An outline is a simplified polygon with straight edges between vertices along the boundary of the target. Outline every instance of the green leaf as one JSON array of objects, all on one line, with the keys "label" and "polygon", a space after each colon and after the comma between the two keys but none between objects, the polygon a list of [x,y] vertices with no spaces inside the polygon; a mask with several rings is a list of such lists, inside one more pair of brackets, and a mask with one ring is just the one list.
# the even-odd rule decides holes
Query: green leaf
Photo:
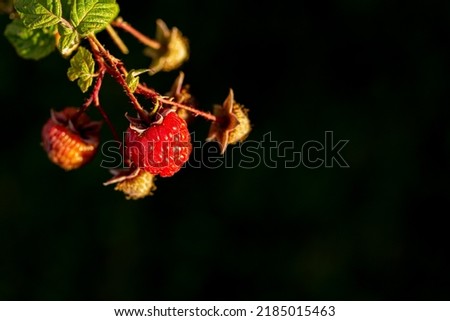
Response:
[{"label": "green leaf", "polygon": [[60,0],[15,0],[15,7],[23,23],[27,28],[31,29],[35,29],[53,26],[61,21],[62,13],[62,8]]},{"label": "green leaf", "polygon": [[80,43],[80,38],[78,33],[74,30],[70,28],[66,28],[64,25],[60,25],[59,24],[58,29],[60,36],[60,38],[57,45],[58,49],[63,56],[65,57],[69,57],[78,47]]},{"label": "green leaf", "polygon": [[72,81],[79,79],[77,83],[83,93],[87,91],[92,84],[94,76],[95,62],[90,51],[83,47],[79,47],[77,53],[71,58],[70,63],[71,67],[68,69],[67,74],[68,78]]},{"label": "green leaf", "polygon": [[18,19],[11,22],[6,28],[4,33],[7,38],[14,47],[18,55],[26,59],[31,59],[38,60],[47,56],[55,49],[56,44],[54,31],[56,31],[54,27],[32,30],[26,28],[21,20]]},{"label": "green leaf", "polygon": [[70,17],[71,22],[80,34],[81,36],[85,36],[89,34],[98,32],[104,29],[119,13],[119,7],[115,0],[73,0],[73,5],[71,11]]},{"label": "green leaf", "polygon": [[139,69],[137,70],[132,70],[127,74],[126,81],[128,86],[132,92],[135,92],[136,89],[139,84],[139,75],[145,73],[149,71],[149,69]]},{"label": "green leaf", "polygon": [[65,0],[61,2],[62,4],[62,16],[65,20],[69,21],[70,19],[70,13],[72,9],[73,1],[75,0]]}]

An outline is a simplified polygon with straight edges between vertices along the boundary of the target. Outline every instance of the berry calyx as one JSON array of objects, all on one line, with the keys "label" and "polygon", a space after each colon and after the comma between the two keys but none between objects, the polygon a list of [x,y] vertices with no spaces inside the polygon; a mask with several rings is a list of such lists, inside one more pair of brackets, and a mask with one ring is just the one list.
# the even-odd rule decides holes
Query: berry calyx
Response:
[{"label": "berry calyx", "polygon": [[176,114],[174,110],[170,109],[166,109],[161,112],[156,114],[158,119],[149,126],[146,126],[138,120],[129,118],[130,125],[126,133],[125,141],[126,155],[130,160],[133,165],[146,171],[154,175],[159,175],[163,177],[169,177],[174,175],[188,161],[192,148],[190,134],[188,130],[186,122]]},{"label": "berry calyx", "polygon": [[188,41],[176,27],[169,29],[164,21],[159,18],[156,22],[157,27],[156,36],[156,40],[160,45],[160,47],[156,49],[151,47],[147,47],[144,53],[153,59],[150,68],[150,73],[154,74],[160,71],[171,71],[180,67],[183,63],[189,59],[189,45]]},{"label": "berry calyx", "polygon": [[123,192],[125,195],[126,199],[130,199],[135,200],[147,197],[153,195],[153,191],[156,190],[155,180],[155,176],[146,171],[139,169],[130,168],[126,170],[112,170],[112,173],[116,175],[111,179],[103,184],[106,186],[112,184],[116,184],[115,190]]},{"label": "berry calyx", "polygon": [[229,94],[222,105],[216,105],[214,108],[214,114],[217,120],[212,123],[207,140],[210,141],[217,141],[221,146],[221,153],[223,154],[228,145],[244,141],[251,131],[251,125],[248,116],[248,110],[234,100],[234,93],[232,89],[230,89]]},{"label": "berry calyx", "polygon": [[57,165],[67,171],[79,168],[92,160],[98,148],[99,142],[99,134],[101,123],[91,121],[89,117],[85,114],[78,115],[79,109],[74,107],[67,107],[59,112],[51,111],[51,117],[42,128],[42,144],[44,149],[47,153],[50,160]]}]

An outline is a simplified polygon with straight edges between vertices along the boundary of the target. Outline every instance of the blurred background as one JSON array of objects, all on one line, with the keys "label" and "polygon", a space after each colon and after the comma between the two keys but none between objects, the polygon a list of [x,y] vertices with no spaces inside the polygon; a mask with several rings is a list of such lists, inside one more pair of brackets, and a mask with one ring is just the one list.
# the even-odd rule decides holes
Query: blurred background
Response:
[{"label": "blurred background", "polygon": [[[277,1],[267,4],[239,0],[215,1],[152,0],[147,2],[119,1],[122,16],[144,33],[154,35],[156,18],[162,18],[170,26],[176,26],[190,39],[191,59],[181,68],[203,110],[223,101],[232,86],[238,101],[250,109],[253,130],[248,139],[260,142],[268,131],[276,141],[294,141],[297,151],[308,140],[324,141],[324,131],[333,131],[335,139],[350,140],[341,153],[350,167],[309,169],[303,166],[288,170],[281,161],[275,169],[262,165],[250,170],[238,168],[239,154],[233,161],[233,168],[185,168],[170,179],[158,178],[156,195],[140,201],[126,201],[122,194],[102,185],[111,175],[100,167],[101,155],[85,168],[67,173],[50,163],[40,144],[40,131],[52,108],[81,105],[86,96],[65,77],[69,62],[55,53],[38,62],[21,60],[3,35],[0,39],[1,147],[0,204],[0,300],[449,300],[448,252],[450,116],[450,3],[438,1],[410,2],[408,6],[396,1],[371,0],[299,1]],[[122,115],[132,108],[119,86],[107,78],[101,92],[102,103],[121,132],[128,126]],[[122,58],[129,69],[146,68],[150,60],[141,54],[143,47],[128,35],[121,33],[132,54]],[[161,92],[167,91],[178,72],[141,77],[143,81]],[[205,139],[209,125],[198,118],[190,127],[197,139]],[[98,36],[115,55],[122,56],[105,34]],[[0,18],[1,31],[10,21],[4,14]],[[105,141],[112,138],[105,126],[101,135]],[[94,109],[90,116],[101,118]]]}]

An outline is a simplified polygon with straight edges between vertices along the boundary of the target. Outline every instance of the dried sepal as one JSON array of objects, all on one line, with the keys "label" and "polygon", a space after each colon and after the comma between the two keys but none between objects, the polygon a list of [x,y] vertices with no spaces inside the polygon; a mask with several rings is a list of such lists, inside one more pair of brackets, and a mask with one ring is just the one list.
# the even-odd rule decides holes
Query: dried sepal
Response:
[{"label": "dried sepal", "polygon": [[149,196],[153,195],[153,193],[156,189],[155,180],[155,176],[141,169],[137,168],[138,169],[118,170],[112,172],[116,175],[111,179],[103,184],[106,186],[112,184],[116,184],[115,190],[123,192],[125,195],[126,199],[137,200]]},{"label": "dried sepal", "polygon": [[251,131],[251,125],[248,116],[248,110],[234,100],[234,93],[231,88],[229,94],[222,105],[218,105],[214,106],[213,114],[216,116],[217,120],[212,123],[210,129],[207,140],[210,141],[217,141],[221,146],[221,153],[223,154],[229,144],[235,144],[244,141]]},{"label": "dried sepal", "polygon": [[[190,85],[184,84],[184,80],[185,76],[183,72],[180,72],[178,76],[175,80],[170,91],[166,95],[178,103],[184,104],[190,106],[195,106],[196,104],[194,97],[190,94]],[[191,121],[193,116],[186,110],[181,108],[173,107],[178,115],[187,122]]]},{"label": "dried sepal", "polygon": [[143,53],[152,58],[152,62],[150,66],[149,74],[154,74],[160,71],[171,71],[180,67],[183,63],[189,59],[189,45],[188,41],[176,27],[169,29],[163,20],[159,19],[156,21],[157,27],[155,40],[160,43],[160,48],[156,49],[148,46]]},{"label": "dried sepal", "polygon": [[173,83],[171,90],[167,93],[167,96],[172,97],[173,97],[176,102],[189,105],[193,105],[194,103],[194,99],[190,92],[190,86],[184,83],[185,74],[181,71]]}]

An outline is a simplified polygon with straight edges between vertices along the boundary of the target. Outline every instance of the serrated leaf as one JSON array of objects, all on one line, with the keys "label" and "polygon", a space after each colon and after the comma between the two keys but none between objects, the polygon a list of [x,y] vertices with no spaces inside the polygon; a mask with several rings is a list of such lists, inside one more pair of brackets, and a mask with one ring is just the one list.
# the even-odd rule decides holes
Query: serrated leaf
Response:
[{"label": "serrated leaf", "polygon": [[57,44],[57,47],[61,54],[65,57],[69,57],[78,47],[80,43],[80,39],[79,35],[76,31],[76,30],[70,28],[66,28],[63,24],[58,26],[58,31],[60,35],[60,38]]},{"label": "serrated leaf", "polygon": [[139,75],[145,73],[149,71],[149,69],[139,69],[137,70],[132,70],[127,74],[126,81],[128,86],[132,92],[135,92],[136,89],[139,84]]},{"label": "serrated leaf", "polygon": [[89,34],[98,32],[104,29],[119,13],[119,7],[115,0],[73,0],[73,4],[70,17],[71,22],[80,34],[81,36],[85,36]]},{"label": "serrated leaf", "polygon": [[32,29],[36,29],[40,28],[49,27],[55,25],[61,21],[62,11],[61,0],[15,0],[15,7],[23,23],[27,28]]},{"label": "serrated leaf", "polygon": [[94,76],[95,64],[94,60],[90,51],[83,47],[79,47],[77,53],[71,58],[70,63],[71,67],[68,69],[67,74],[68,78],[72,81],[74,81],[78,79],[77,83],[83,93],[87,91],[92,84]]},{"label": "serrated leaf", "polygon": [[54,27],[32,30],[26,28],[21,20],[18,19],[11,22],[6,28],[4,34],[14,47],[18,55],[26,59],[40,60],[50,54],[55,48],[56,41],[55,40]]}]

